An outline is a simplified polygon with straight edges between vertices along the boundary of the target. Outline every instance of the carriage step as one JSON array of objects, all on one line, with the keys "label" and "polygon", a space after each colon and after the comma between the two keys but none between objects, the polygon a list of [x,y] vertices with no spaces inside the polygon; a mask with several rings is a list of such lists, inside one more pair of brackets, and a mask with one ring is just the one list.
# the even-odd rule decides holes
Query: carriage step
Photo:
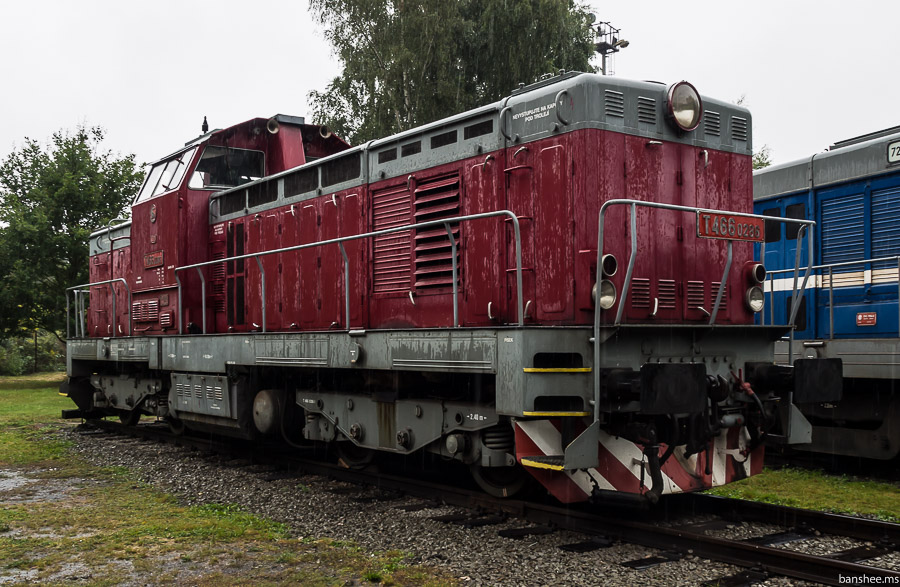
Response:
[{"label": "carriage step", "polygon": [[558,471],[564,470],[565,460],[564,455],[542,455],[540,456],[535,456],[523,457],[520,462],[523,466]]}]

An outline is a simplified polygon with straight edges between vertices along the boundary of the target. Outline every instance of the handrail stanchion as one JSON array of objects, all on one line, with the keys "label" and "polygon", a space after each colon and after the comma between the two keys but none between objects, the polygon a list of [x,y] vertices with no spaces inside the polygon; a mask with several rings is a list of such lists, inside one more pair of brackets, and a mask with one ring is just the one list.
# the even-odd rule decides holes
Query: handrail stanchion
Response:
[{"label": "handrail stanchion", "polygon": [[454,327],[459,327],[458,310],[458,294],[457,271],[457,248],[450,224],[445,222],[444,226],[450,240],[451,247],[452,267],[453,303],[453,311]]},{"label": "handrail stanchion", "polygon": [[260,270],[261,280],[261,300],[262,306],[261,329],[263,333],[266,333],[266,278],[264,269],[259,254],[255,254],[254,257]]},{"label": "handrail stanchion", "polygon": [[517,287],[517,314],[519,318],[519,326],[524,327],[525,316],[524,313],[524,296],[522,270],[522,251],[520,231],[520,227],[518,219],[512,212],[504,211],[512,220],[514,228],[516,248],[516,261],[517,267],[516,271]]},{"label": "handrail stanchion", "polygon": [[183,319],[182,296],[182,283],[177,271],[177,269],[174,274],[176,279],[177,286],[178,320],[178,332],[180,336],[183,333],[182,330]]},{"label": "handrail stanchion", "polygon": [[338,243],[343,260],[344,270],[344,278],[345,318],[346,322],[345,326],[349,331],[350,327],[350,303],[349,286],[350,288],[349,279],[349,261],[343,242]]},{"label": "handrail stanchion", "polygon": [[727,240],[727,259],[725,269],[722,276],[713,309],[710,318],[709,325],[714,325],[727,282],[727,277],[730,271],[733,259],[733,240]]},{"label": "handrail stanchion", "polygon": [[206,285],[205,278],[202,271],[202,268],[198,267],[197,270],[198,275],[201,281],[201,299],[202,321],[202,330],[203,334],[207,334],[206,292]]},{"label": "handrail stanchion", "polygon": [[[900,310],[900,256],[897,257],[898,277],[898,310]],[[898,311],[898,336],[900,336],[900,311]]]},{"label": "handrail stanchion", "polygon": [[[67,290],[65,291],[66,303],[66,339],[70,339],[70,323],[69,300],[69,291]],[[76,338],[77,336],[77,330],[76,332]]]},{"label": "handrail stanchion", "polygon": [[[95,287],[105,285],[109,285],[113,298],[113,337],[117,334],[116,321],[117,307],[116,309],[117,298],[113,284],[120,283],[125,287],[127,295],[128,311],[129,320],[128,325],[128,336],[132,335],[131,310],[132,295],[130,287],[124,278],[114,278],[109,280],[76,285],[65,289],[68,301],[68,291],[75,291],[76,335],[78,338],[78,327],[80,322],[82,336],[87,336],[86,324],[84,324],[85,316],[84,302],[85,294],[89,294],[91,290],[85,290],[79,289],[85,287]],[[69,332],[67,324],[67,337]],[[79,320],[79,311],[81,315]]]},{"label": "handrail stanchion", "polygon": [[112,296],[112,336],[116,337],[117,333],[117,297],[112,283],[108,283]]},{"label": "handrail stanchion", "polygon": [[[627,297],[636,259],[637,247],[636,220],[636,204],[631,202],[631,216],[630,220],[631,232],[631,248],[629,256],[629,260],[622,291],[622,296],[619,305],[614,323],[618,326],[621,322],[624,311],[624,301]],[[597,269],[600,270],[600,264]],[[599,289],[599,280],[597,283]]]},{"label": "handrail stanchion", "polygon": [[828,268],[829,282],[829,338],[834,340],[834,310],[833,277],[833,269],[830,265]]}]

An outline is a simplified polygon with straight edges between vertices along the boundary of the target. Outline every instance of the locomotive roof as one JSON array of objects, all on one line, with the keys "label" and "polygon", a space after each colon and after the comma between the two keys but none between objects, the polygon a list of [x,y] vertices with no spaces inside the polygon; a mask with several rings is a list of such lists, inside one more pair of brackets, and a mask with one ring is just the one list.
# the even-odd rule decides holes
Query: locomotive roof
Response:
[{"label": "locomotive roof", "polygon": [[896,171],[900,168],[900,160],[893,162],[889,161],[889,147],[895,142],[900,149],[900,126],[837,143],[826,151],[817,153],[809,157],[765,168],[754,172],[753,183],[754,199],[758,200],[888,173]]},{"label": "locomotive roof", "polygon": [[[704,111],[700,126],[692,132],[677,131],[667,119],[667,86],[658,82],[636,81],[601,75],[570,72],[545,78],[534,84],[521,87],[500,101],[373,141],[274,175],[218,193],[213,198],[229,197],[256,184],[275,180],[293,174],[319,174],[319,179],[303,183],[311,188],[305,192],[286,196],[280,188],[278,205],[311,197],[320,193],[335,192],[385,178],[402,177],[420,170],[575,130],[592,128],[749,155],[752,153],[751,117],[747,108],[701,95]],[[246,206],[234,207],[234,213],[217,215],[218,221],[229,215],[240,216]]]}]

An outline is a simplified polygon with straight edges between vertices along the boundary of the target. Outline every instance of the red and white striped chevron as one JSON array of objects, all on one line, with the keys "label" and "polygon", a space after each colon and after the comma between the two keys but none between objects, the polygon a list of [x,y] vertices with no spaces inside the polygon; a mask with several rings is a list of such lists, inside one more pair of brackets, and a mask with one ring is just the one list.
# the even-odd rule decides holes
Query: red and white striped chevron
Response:
[{"label": "red and white striped chevron", "polygon": [[[562,471],[526,467],[529,472],[563,503],[585,501],[590,498],[594,489],[640,494],[648,492],[652,483],[642,446],[621,437],[612,436],[600,430],[599,466],[586,470]],[[696,491],[722,485],[757,474],[762,470],[764,449],[761,445],[748,454],[743,454],[751,439],[745,427],[722,429],[719,435],[710,441],[708,449],[685,459],[683,448],[677,448],[669,459],[662,465],[663,495]],[[516,455],[520,463],[523,458],[545,455],[562,455],[564,451],[558,420],[516,420],[515,427]],[[661,456],[667,447],[662,443],[659,448]],[[710,472],[706,473],[708,457],[711,461]]]}]

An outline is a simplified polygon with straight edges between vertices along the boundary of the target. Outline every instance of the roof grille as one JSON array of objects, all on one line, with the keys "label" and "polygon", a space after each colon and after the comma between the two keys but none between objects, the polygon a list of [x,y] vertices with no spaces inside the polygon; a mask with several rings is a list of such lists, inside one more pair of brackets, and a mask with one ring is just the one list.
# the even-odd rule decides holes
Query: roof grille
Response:
[{"label": "roof grille", "polygon": [[638,100],[638,121],[647,124],[656,125],[656,100],[651,98],[639,97]]},{"label": "roof grille", "polygon": [[664,309],[674,309],[676,306],[676,286],[674,280],[659,280],[658,285],[658,294],[659,308]]},{"label": "roof grille", "polygon": [[605,90],[605,112],[606,116],[620,117],[624,117],[624,93],[612,90]]},{"label": "roof grille", "polygon": [[704,114],[704,134],[712,136],[720,136],[721,122],[721,118],[719,112],[707,111]]},{"label": "roof grille", "polygon": [[732,136],[733,140],[746,141],[748,140],[748,120],[745,118],[734,116],[732,118]]},{"label": "roof grille", "polygon": [[630,295],[632,308],[650,308],[650,280],[645,278],[634,278],[632,281],[632,287]]}]

